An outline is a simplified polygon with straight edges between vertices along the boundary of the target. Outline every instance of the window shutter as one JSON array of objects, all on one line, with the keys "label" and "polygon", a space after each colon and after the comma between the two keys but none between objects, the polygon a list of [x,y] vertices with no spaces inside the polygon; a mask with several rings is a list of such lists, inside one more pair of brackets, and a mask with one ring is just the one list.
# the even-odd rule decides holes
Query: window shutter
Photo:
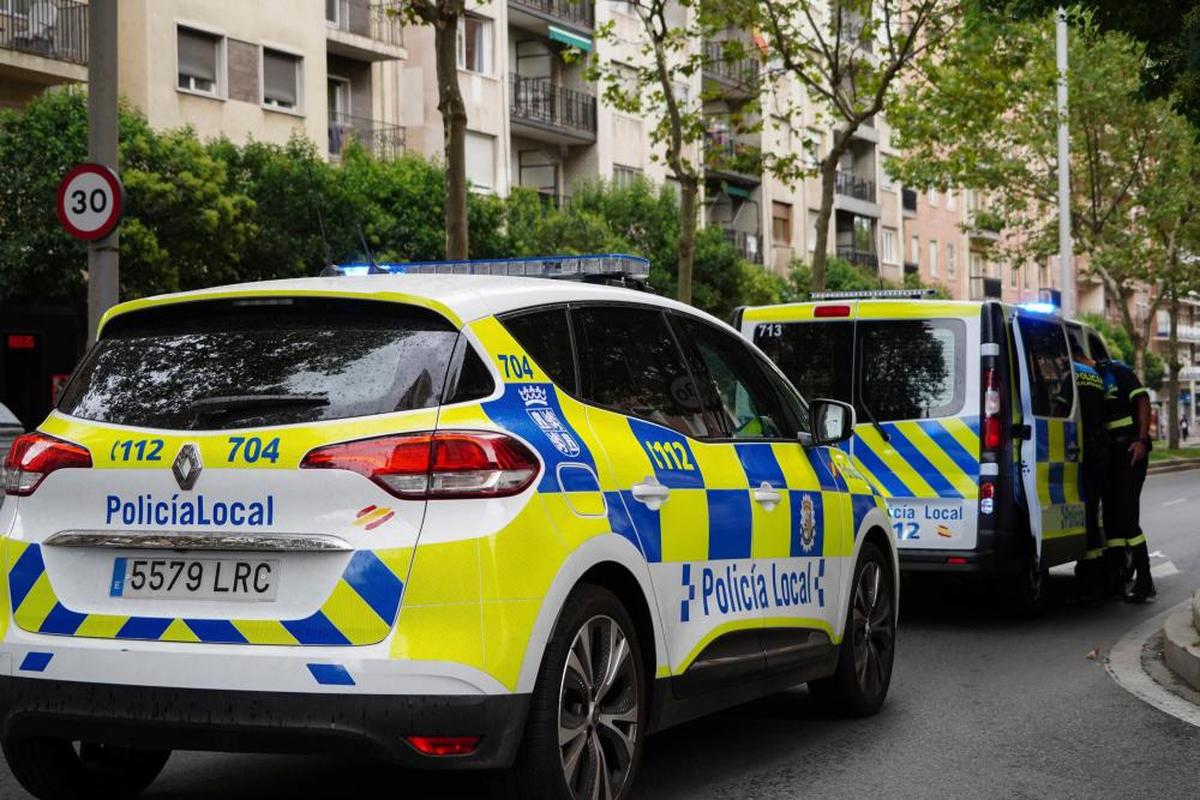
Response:
[{"label": "window shutter", "polygon": [[216,63],[217,41],[216,37],[188,30],[178,29],[178,73],[216,83]]},{"label": "window shutter", "polygon": [[264,50],[263,59],[264,89],[264,97],[290,106],[297,106],[297,58],[290,55]]}]

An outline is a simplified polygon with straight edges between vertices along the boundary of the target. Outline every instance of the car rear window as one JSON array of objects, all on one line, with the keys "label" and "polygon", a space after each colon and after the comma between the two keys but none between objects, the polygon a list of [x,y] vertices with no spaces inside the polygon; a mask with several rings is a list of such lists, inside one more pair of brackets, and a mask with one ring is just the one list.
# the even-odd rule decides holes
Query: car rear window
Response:
[{"label": "car rear window", "polygon": [[753,330],[753,341],[782,371],[805,399],[832,399],[848,402],[852,401],[853,345],[854,330],[852,322],[846,321],[823,322],[761,323]]},{"label": "car rear window", "polygon": [[906,420],[952,416],[960,412],[965,402],[965,324],[962,320],[942,319],[938,320],[896,320],[862,321],[858,322],[859,354],[861,361],[861,389],[858,400],[860,410],[867,409],[877,421]]},{"label": "car rear window", "polygon": [[458,333],[441,315],[419,307],[370,301],[305,298],[279,298],[195,303],[136,312],[116,318],[82,362],[60,400],[59,411],[82,419],[133,426],[183,430],[209,430],[303,423],[418,409],[438,404]]}]

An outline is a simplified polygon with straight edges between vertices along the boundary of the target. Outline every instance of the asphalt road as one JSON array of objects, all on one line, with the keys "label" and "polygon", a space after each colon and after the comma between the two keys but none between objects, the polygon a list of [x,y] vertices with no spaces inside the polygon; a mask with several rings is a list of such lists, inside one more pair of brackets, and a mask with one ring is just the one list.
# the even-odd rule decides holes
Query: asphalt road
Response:
[{"label": "asphalt road", "polygon": [[[1142,621],[1182,601],[1200,585],[1200,471],[1151,478],[1144,493],[1143,520],[1154,556],[1160,598],[1147,606],[1085,606],[1073,602],[1068,575],[1052,575],[1052,605],[1045,617],[1033,623],[1010,620],[984,596],[952,586],[918,586],[906,591],[894,681],[884,712],[872,719],[852,721],[823,718],[810,704],[803,688],[667,731],[649,739],[638,784],[638,798],[884,798],[1192,798],[1200,794],[1200,730],[1149,707],[1116,685],[1089,652],[1108,647]],[[403,773],[378,764],[340,759],[184,754],[177,754],[145,797],[154,800],[391,797],[473,798],[486,796],[486,785],[476,777]],[[0,764],[0,798],[27,798]]]}]

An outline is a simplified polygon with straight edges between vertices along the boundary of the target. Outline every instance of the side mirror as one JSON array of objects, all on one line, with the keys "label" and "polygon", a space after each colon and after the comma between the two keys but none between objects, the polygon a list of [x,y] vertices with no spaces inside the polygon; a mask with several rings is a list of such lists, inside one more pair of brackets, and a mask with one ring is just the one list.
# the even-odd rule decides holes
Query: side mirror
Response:
[{"label": "side mirror", "polygon": [[809,414],[811,437],[813,446],[826,446],[839,444],[852,436],[856,421],[855,411],[851,405],[840,401],[825,399],[817,399],[809,403]]}]

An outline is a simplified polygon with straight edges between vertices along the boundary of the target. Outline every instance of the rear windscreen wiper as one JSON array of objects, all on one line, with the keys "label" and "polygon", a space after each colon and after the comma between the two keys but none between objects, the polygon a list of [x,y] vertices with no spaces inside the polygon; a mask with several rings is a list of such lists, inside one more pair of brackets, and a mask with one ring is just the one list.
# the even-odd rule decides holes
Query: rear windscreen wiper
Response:
[{"label": "rear windscreen wiper", "polygon": [[877,420],[867,404],[860,399],[860,405],[871,423],[885,443],[890,443],[890,437],[887,432]]},{"label": "rear windscreen wiper", "polygon": [[328,395],[324,394],[246,394],[242,395],[220,395],[203,398],[190,402],[189,409],[202,413],[214,413],[231,412],[264,408],[295,406],[305,407],[330,405]]}]

